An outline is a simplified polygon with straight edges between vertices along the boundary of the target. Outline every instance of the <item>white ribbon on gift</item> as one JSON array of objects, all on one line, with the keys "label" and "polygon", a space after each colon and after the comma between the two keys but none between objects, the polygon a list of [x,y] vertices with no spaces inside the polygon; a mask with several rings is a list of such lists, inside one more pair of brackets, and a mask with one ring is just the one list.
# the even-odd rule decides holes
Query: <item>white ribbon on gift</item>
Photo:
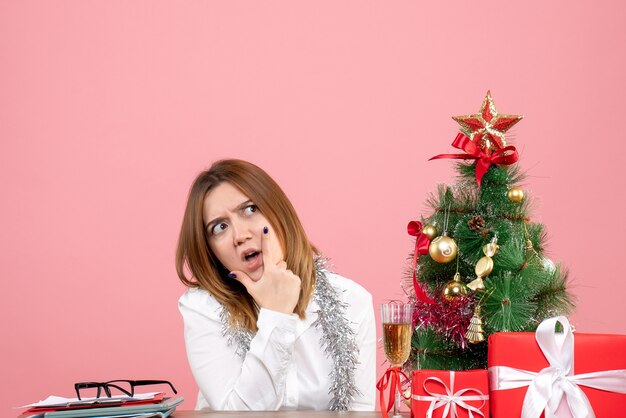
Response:
[{"label": "white ribbon on gift", "polygon": [[[450,388],[441,379],[434,377],[430,377],[424,380],[423,385],[424,391],[432,396],[413,395],[413,399],[420,401],[430,401],[431,403],[426,414],[426,418],[432,418],[433,412],[440,407],[445,407],[441,418],[447,418],[450,412],[450,418],[457,418],[457,406],[468,411],[469,418],[474,418],[473,412],[485,418],[485,416],[480,410],[489,398],[489,395],[485,395],[477,389],[473,388],[467,388],[454,392],[454,386],[455,372],[450,370]],[[441,394],[430,392],[426,387],[427,381],[433,381],[442,385],[447,393]],[[478,401],[480,400],[484,401],[479,408],[475,407],[466,403],[465,401]],[[468,392],[474,392],[480,395],[463,395]]]},{"label": "white ribbon on gift", "polygon": [[[544,320],[538,327],[535,335],[538,344],[550,365],[537,373],[525,370],[503,366],[493,366],[489,368],[490,390],[504,390],[528,386],[521,414],[521,418],[538,418],[545,410],[545,418],[552,418],[564,395],[570,410],[574,418],[595,418],[595,414],[587,397],[579,386],[581,385],[612,392],[626,393],[626,370],[613,370],[574,375],[574,337],[568,320],[564,316],[560,316]],[[557,320],[563,327],[563,333],[556,333],[555,328]]]}]

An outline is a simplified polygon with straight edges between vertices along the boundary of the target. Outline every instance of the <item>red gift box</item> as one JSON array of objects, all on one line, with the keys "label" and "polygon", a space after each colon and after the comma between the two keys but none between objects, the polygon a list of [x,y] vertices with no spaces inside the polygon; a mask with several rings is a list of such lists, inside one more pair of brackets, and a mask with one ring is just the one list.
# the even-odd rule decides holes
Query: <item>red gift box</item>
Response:
[{"label": "red gift box", "polygon": [[430,370],[413,370],[412,375],[412,383],[411,416],[417,418],[427,417],[438,418],[450,417],[465,418],[469,417],[478,418],[489,418],[488,374],[486,370],[454,371]]},{"label": "red gift box", "polygon": [[[558,317],[544,321],[539,327],[537,333],[496,333],[489,337],[488,360],[490,379],[490,405],[493,418],[507,418],[520,417],[525,407],[527,415],[535,417],[544,416],[546,405],[553,414],[558,409],[557,416],[592,417],[603,418],[622,417],[626,415],[626,335],[572,334],[566,318]],[[557,320],[563,325],[564,333],[558,333],[554,331]],[[603,391],[592,386],[604,387]]]}]

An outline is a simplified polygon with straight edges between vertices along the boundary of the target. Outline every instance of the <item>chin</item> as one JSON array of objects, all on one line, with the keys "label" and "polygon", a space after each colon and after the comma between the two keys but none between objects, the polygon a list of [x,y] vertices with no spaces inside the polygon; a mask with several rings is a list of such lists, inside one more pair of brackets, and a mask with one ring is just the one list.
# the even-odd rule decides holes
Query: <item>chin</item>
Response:
[{"label": "chin", "polygon": [[261,279],[263,275],[263,270],[261,267],[260,269],[250,274],[249,275],[250,279],[255,282]]}]

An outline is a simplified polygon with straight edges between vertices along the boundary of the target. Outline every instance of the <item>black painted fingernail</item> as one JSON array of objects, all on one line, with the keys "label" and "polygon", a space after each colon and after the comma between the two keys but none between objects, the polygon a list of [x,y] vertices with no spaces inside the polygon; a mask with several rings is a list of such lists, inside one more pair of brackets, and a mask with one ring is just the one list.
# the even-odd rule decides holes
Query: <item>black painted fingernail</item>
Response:
[{"label": "black painted fingernail", "polygon": [[229,278],[234,279],[237,277],[236,274],[232,273],[229,273],[228,276]]},{"label": "black painted fingernail", "polygon": [[266,225],[263,229],[264,234],[267,234],[269,230],[267,226]]}]

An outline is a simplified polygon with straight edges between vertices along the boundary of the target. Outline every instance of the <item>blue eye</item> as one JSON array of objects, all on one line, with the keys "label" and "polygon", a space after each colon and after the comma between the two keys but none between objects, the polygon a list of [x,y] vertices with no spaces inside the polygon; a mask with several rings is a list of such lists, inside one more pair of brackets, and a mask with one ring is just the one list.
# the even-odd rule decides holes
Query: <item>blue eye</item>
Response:
[{"label": "blue eye", "polygon": [[246,215],[250,215],[258,211],[257,205],[251,204],[247,206],[243,209],[243,210]]},{"label": "blue eye", "polygon": [[211,233],[212,235],[216,235],[219,234],[225,230],[228,226],[225,222],[220,222],[212,227],[211,229]]}]

